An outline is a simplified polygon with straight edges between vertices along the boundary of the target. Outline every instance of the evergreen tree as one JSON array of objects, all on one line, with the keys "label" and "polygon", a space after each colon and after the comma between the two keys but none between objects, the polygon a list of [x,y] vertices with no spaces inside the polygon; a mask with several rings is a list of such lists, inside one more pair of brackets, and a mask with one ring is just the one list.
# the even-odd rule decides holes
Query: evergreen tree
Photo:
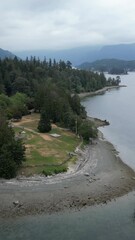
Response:
[{"label": "evergreen tree", "polygon": [[38,126],[38,130],[43,133],[45,133],[51,131],[51,124],[50,119],[46,111],[44,110],[46,109],[42,110],[39,123]]},{"label": "evergreen tree", "polygon": [[25,159],[25,149],[21,141],[22,140],[16,140],[15,137],[13,130],[8,125],[6,121],[5,117],[3,117],[3,113],[0,113],[0,177],[3,178],[11,178],[16,176],[18,168],[20,167],[22,163]]}]

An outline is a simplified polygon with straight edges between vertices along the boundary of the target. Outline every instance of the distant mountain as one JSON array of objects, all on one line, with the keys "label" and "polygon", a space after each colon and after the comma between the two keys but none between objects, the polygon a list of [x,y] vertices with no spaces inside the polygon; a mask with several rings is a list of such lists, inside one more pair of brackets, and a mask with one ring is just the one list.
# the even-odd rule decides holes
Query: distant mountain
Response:
[{"label": "distant mountain", "polygon": [[135,44],[122,44],[118,45],[111,45],[102,47],[100,46],[91,46],[79,47],[71,49],[59,50],[37,50],[14,52],[17,56],[23,59],[27,59],[25,58],[33,56],[38,57],[42,60],[46,57],[46,59],[52,58],[53,60],[54,58],[58,61],[61,59],[65,61],[69,60],[70,61],[72,62],[73,66],[76,66],[84,62],[92,62],[97,60],[106,59],[115,59],[130,60],[134,60],[135,58]]},{"label": "distant mountain", "polygon": [[135,58],[135,43],[131,44],[124,44],[116,45],[104,46],[99,52],[98,60],[99,59],[113,59],[111,58],[117,59],[130,60],[134,60]]},{"label": "distant mountain", "polygon": [[3,59],[7,57],[8,58],[13,58],[16,56],[14,54],[6,50],[4,50],[0,48],[0,59]]},{"label": "distant mountain", "polygon": [[74,66],[78,65],[85,61],[93,61],[96,59],[97,59],[98,52],[101,47],[97,46],[96,47],[90,46],[86,46],[84,47],[80,47],[71,49],[59,50],[44,50],[18,51],[14,52],[17,56],[23,59],[27,59],[25,58],[28,57],[34,56],[38,58],[38,57],[42,60],[43,60],[45,56],[47,60],[50,58],[54,59],[55,58],[58,62],[60,59],[65,61],[70,60],[73,65]]},{"label": "distant mountain", "polygon": [[82,64],[78,66],[78,68],[87,70],[104,71],[111,72],[113,71],[124,73],[122,72],[131,71],[135,70],[135,60],[129,61],[114,59],[101,59],[103,60],[98,60],[91,63],[89,63],[87,62]]}]

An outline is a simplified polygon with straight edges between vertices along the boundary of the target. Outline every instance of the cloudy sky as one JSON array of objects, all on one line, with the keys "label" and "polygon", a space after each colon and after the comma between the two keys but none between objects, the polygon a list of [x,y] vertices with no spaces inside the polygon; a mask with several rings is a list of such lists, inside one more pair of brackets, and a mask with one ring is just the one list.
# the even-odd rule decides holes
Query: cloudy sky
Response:
[{"label": "cloudy sky", "polygon": [[0,48],[11,50],[23,50],[46,49],[62,49],[88,45],[101,45],[123,43],[131,43],[135,42],[135,0],[1,0],[0,3]]}]

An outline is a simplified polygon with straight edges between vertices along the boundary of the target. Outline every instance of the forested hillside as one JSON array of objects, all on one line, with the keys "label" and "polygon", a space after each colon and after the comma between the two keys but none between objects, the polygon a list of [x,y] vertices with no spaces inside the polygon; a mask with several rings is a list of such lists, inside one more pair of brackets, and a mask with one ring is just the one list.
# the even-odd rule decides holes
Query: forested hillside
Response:
[{"label": "forested hillside", "polygon": [[87,63],[84,63],[77,67],[80,69],[87,70],[89,70],[100,71],[108,72],[112,74],[114,73],[115,74],[124,74],[128,71],[134,71],[135,69],[135,60],[129,61],[122,60],[116,59],[101,59],[103,60],[98,60],[91,63],[85,62]]}]

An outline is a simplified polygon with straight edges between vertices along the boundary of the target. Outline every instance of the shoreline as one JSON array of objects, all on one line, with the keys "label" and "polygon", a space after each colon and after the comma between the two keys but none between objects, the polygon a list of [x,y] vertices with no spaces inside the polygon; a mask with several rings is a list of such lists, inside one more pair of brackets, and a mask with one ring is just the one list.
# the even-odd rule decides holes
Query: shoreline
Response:
[{"label": "shoreline", "polygon": [[81,99],[92,96],[104,94],[106,91],[114,89],[118,89],[122,87],[126,87],[126,85],[119,85],[117,86],[111,86],[105,87],[96,91],[92,92],[86,92],[78,94],[80,98]]},{"label": "shoreline", "polygon": [[103,138],[102,134],[99,134],[99,137],[95,143],[86,147],[84,151],[78,150],[79,159],[75,165],[71,166],[68,172],[64,174],[60,174],[50,177],[35,176],[30,178],[22,179],[4,180],[0,179],[0,190],[1,194],[0,203],[0,216],[4,218],[22,216],[28,215],[45,214],[57,213],[63,211],[79,210],[84,207],[105,203],[116,198],[124,195],[134,190],[135,188],[135,172],[121,160],[114,146]]},{"label": "shoreline", "polygon": [[[97,140],[94,140],[92,145],[87,145],[84,150],[79,149],[77,150],[78,160],[75,164],[70,166],[68,172],[48,177],[42,176],[25,177],[19,176],[15,179],[7,180],[0,179],[0,190],[1,194],[0,201],[0,218],[6,218],[42,214],[47,214],[58,213],[66,211],[80,210],[85,207],[102,204],[106,204],[111,201],[128,193],[135,190],[135,172],[121,160],[113,144],[106,140],[101,132],[98,129],[99,136]],[[93,121],[97,127],[109,125],[108,121],[95,118],[89,117],[87,118]],[[101,94],[108,90],[116,87],[116,85],[112,87],[107,87],[91,93],[83,93],[84,97]],[[117,87],[117,88],[125,86],[123,85]]]},{"label": "shoreline", "polygon": [[102,120],[98,118],[92,117],[87,117],[87,120],[89,120],[93,122],[97,128],[107,126],[111,124],[106,120]]}]

